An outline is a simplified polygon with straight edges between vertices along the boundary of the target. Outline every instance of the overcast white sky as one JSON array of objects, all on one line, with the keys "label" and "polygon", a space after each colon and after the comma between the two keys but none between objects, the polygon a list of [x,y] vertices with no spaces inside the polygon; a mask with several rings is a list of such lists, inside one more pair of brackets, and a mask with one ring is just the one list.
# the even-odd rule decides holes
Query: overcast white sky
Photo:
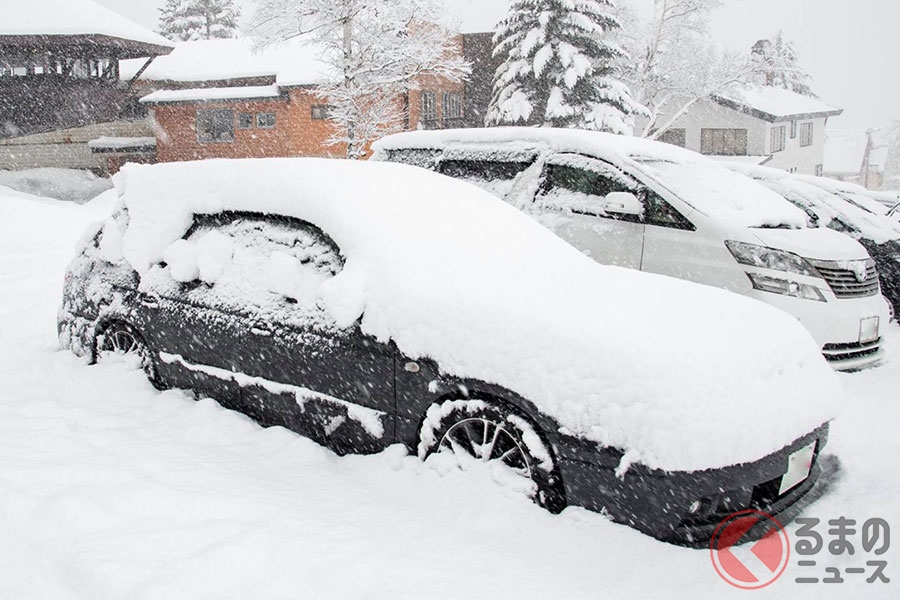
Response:
[{"label": "overcast white sky", "polygon": [[[736,49],[749,48],[756,40],[773,35],[782,28],[787,37],[795,41],[801,64],[813,77],[813,88],[825,101],[845,109],[844,115],[833,120],[831,125],[844,128],[879,127],[900,116],[900,54],[900,0],[723,0],[723,6],[713,15],[712,34],[721,46]],[[154,29],[158,14],[157,9],[164,4],[164,0],[96,0]],[[468,0],[475,6],[504,0]],[[652,2],[652,0],[618,0],[622,2]],[[250,4],[253,0],[241,0],[241,4]]]}]

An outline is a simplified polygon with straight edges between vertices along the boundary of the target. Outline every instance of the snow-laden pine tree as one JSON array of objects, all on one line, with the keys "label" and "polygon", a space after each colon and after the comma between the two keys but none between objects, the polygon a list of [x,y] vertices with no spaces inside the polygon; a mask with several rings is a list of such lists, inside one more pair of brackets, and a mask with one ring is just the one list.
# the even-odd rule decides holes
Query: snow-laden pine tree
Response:
[{"label": "snow-laden pine tree", "polygon": [[616,65],[623,56],[622,50],[609,39],[609,33],[621,26],[613,13],[614,7],[612,0],[513,0],[508,16],[501,22],[494,37],[495,56],[504,58],[495,75],[493,97],[485,119],[488,125],[512,124],[527,125],[543,125],[631,133],[633,116],[644,109],[632,99],[628,87],[616,77]]},{"label": "snow-laden pine tree", "polygon": [[300,38],[315,46],[321,59],[329,68],[331,77],[316,88],[316,93],[329,104],[329,118],[336,126],[330,143],[346,145],[348,159],[364,157],[368,144],[382,136],[404,130],[408,122],[408,108],[403,100],[407,92],[417,87],[422,78],[437,77],[456,82],[462,81],[469,72],[469,66],[463,58],[457,42],[448,30],[440,26],[443,15],[436,0],[256,0],[256,9],[248,30],[260,46],[271,46],[293,38]]},{"label": "snow-laden pine tree", "polygon": [[810,76],[799,66],[797,54],[792,42],[784,38],[783,34],[780,30],[774,38],[760,40],[754,44],[751,50],[751,55],[755,70],[755,83],[770,87],[782,88],[808,96],[816,97],[809,84]]},{"label": "snow-laden pine tree", "polygon": [[160,9],[159,28],[161,34],[173,40],[186,41],[235,37],[238,27],[239,10],[235,5],[233,0],[167,0],[166,4]]}]

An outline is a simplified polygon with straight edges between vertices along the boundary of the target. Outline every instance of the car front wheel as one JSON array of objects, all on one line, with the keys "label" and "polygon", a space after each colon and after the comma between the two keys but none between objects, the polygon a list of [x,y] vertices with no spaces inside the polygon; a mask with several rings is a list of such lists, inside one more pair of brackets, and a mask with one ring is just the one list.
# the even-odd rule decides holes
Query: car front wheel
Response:
[{"label": "car front wheel", "polygon": [[113,360],[119,360],[140,368],[144,371],[151,383],[157,385],[156,371],[151,350],[141,334],[132,326],[123,322],[115,321],[106,326],[96,338],[96,362],[107,362]]},{"label": "car front wheel", "polygon": [[566,505],[559,471],[550,449],[529,420],[499,403],[480,399],[458,399],[432,405],[427,412],[420,431],[419,456],[424,459],[433,454],[444,453],[454,458],[455,462],[463,468],[474,460],[502,469],[527,484],[532,499],[539,505],[555,513],[560,512]]}]

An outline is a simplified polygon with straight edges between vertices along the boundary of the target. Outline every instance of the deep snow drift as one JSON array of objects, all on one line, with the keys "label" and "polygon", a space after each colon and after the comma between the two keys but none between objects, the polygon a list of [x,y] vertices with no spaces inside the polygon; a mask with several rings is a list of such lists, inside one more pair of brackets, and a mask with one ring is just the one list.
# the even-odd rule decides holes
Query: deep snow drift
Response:
[{"label": "deep snow drift", "polygon": [[[783,578],[763,590],[750,593],[733,589],[715,574],[707,552],[670,546],[577,508],[552,517],[518,494],[492,482],[488,473],[465,473],[420,462],[392,448],[378,456],[341,458],[281,428],[265,429],[207,399],[197,402],[181,391],[155,392],[140,372],[118,364],[89,366],[57,347],[55,316],[60,300],[63,271],[84,228],[110,209],[1,193],[4,219],[0,220],[0,580],[0,597],[36,600],[127,598],[138,600],[369,599],[573,598],[667,599],[684,596],[705,600],[728,598],[895,598],[900,558],[896,541],[885,556],[890,584],[866,584],[863,576],[846,576],[845,584],[798,585],[792,579],[811,574],[793,556]],[[900,327],[889,326],[886,365],[865,372],[839,375],[847,392],[844,408],[833,424],[828,451],[840,455],[845,472],[829,494],[808,508],[804,515],[821,519],[881,517],[900,528],[900,454],[898,386],[900,382]],[[825,567],[865,567],[857,533],[855,555],[834,556],[822,549],[815,575],[826,577]]]},{"label": "deep snow drift", "polygon": [[[446,373],[500,384],[523,395],[573,435],[626,450],[625,461],[670,470],[694,470],[752,461],[772,453],[831,418],[841,390],[810,335],[790,316],[770,306],[721,290],[636,271],[598,265],[514,208],[471,185],[406,165],[310,159],[258,159],[126,166],[114,179],[129,217],[106,222],[100,251],[122,256],[142,275],[162,259],[181,254],[194,213],[245,210],[294,216],[317,225],[336,242],[347,262],[341,272],[321,285],[318,300],[343,327],[362,317],[362,330],[383,341],[393,340],[407,356],[434,358]],[[167,267],[174,277],[181,276],[183,260]],[[767,416],[776,412],[782,417],[773,423]]]}]

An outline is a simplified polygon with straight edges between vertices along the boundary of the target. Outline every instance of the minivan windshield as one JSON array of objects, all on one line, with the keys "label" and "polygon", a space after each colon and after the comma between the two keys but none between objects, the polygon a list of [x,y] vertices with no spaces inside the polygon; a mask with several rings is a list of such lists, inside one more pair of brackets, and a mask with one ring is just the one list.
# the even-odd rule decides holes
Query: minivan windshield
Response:
[{"label": "minivan windshield", "polygon": [[716,222],[742,227],[769,228],[803,228],[808,226],[808,217],[802,210],[791,204],[781,196],[745,176],[733,172],[712,162],[677,162],[655,157],[632,155],[632,159],[639,163],[642,172],[667,189],[688,205]]}]

